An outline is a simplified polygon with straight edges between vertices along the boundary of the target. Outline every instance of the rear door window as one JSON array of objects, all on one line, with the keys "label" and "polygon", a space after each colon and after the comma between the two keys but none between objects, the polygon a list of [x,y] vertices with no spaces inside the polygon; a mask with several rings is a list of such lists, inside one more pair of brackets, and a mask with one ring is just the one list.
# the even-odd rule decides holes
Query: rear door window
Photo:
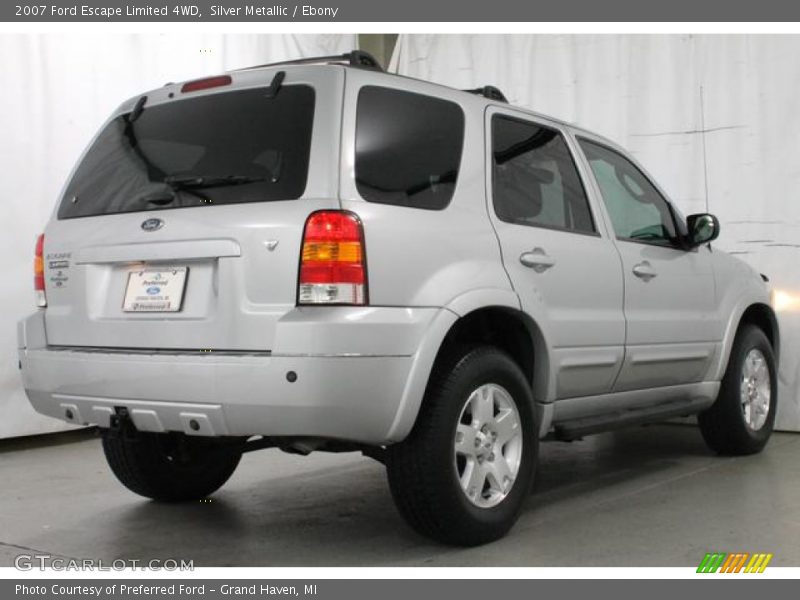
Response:
[{"label": "rear door window", "polygon": [[108,123],[86,154],[68,185],[57,215],[60,219],[184,207],[298,199],[303,195],[307,181],[315,99],[314,89],[305,85],[287,85],[273,98],[268,98],[263,88],[216,93],[143,108],[137,119],[125,113]]},{"label": "rear door window", "polygon": [[373,86],[365,86],[360,90],[357,109],[355,174],[358,193],[369,202],[440,211],[450,203],[457,182],[464,137],[464,116],[460,107],[453,102],[409,92]]},{"label": "rear door window", "polygon": [[516,118],[496,115],[492,118],[492,154],[493,164],[492,183],[494,208],[499,219],[510,223],[592,234],[596,231],[585,190],[568,147],[563,137],[558,131]]}]

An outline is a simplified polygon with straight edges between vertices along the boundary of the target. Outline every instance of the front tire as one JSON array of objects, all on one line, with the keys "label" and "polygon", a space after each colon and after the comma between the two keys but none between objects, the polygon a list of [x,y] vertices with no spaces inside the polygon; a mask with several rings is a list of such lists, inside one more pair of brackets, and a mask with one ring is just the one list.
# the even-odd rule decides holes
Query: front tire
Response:
[{"label": "front tire", "polygon": [[159,501],[176,502],[202,499],[219,489],[230,477],[239,463],[242,452],[238,445],[225,443],[214,438],[192,437],[177,433],[160,433],[138,432],[131,436],[105,432],[102,441],[105,456],[112,471],[123,485],[139,495]]},{"label": "front tire", "polygon": [[538,452],[538,426],[529,383],[515,362],[505,353],[495,348],[483,346],[453,353],[435,369],[414,428],[404,441],[388,448],[387,469],[390,488],[399,511],[410,526],[423,535],[447,544],[470,546],[486,543],[502,537],[515,522],[531,489]]},{"label": "front tire", "polygon": [[760,452],[768,441],[773,429],[777,406],[777,375],[773,350],[767,337],[760,328],[747,324],[740,329],[735,338],[728,366],[716,401],[708,410],[697,416],[700,430],[708,446],[719,454],[730,455],[746,455]]}]

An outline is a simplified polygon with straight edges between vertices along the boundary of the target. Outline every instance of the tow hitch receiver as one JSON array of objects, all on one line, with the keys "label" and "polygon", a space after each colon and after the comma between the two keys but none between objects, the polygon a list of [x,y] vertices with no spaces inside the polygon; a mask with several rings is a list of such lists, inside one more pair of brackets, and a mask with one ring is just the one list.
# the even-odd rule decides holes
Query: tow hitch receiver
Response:
[{"label": "tow hitch receiver", "polygon": [[111,415],[109,422],[109,436],[111,437],[124,439],[128,441],[134,441],[137,437],[137,430],[131,418],[127,408],[123,407],[115,407],[115,414]]}]

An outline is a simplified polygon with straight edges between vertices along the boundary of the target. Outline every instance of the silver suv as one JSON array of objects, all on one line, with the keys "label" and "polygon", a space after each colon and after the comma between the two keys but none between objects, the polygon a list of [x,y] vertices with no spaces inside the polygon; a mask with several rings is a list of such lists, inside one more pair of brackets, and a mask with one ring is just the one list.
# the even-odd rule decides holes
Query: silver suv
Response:
[{"label": "silver suv", "polygon": [[315,450],[361,452],[386,464],[391,491],[402,516],[419,532],[446,543],[472,545],[499,538],[512,526],[532,486],[539,439],[571,440],[612,428],[696,414],[705,440],[719,454],[749,454],[765,447],[777,412],[776,368],[779,334],[764,276],[708,244],[720,233],[712,214],[681,216],[650,176],[624,150],[596,134],[508,104],[496,87],[462,91],[382,72],[368,55],[356,52],[344,56],[269,65],[159,88],[125,102],[104,125],[76,166],[36,251],[35,281],[39,310],[19,324],[19,359],[27,395],[37,411],[72,423],[99,425],[109,466],[124,485],[144,497],[181,502],[212,494],[231,476],[243,452],[269,446],[304,455]]}]

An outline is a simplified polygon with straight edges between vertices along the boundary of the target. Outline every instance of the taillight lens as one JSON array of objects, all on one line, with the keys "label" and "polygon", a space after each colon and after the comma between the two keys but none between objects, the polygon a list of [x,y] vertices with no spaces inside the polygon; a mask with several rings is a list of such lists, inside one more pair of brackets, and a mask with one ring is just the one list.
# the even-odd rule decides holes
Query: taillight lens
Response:
[{"label": "taillight lens", "polygon": [[318,211],[309,216],[305,225],[301,255],[298,294],[298,304],[338,304],[363,305],[368,302],[366,264],[363,229],[360,219],[353,213],[346,211]]},{"label": "taillight lens", "polygon": [[44,265],[44,234],[40,234],[37,240],[35,249],[34,270],[34,287],[36,295],[36,304],[40,307],[46,307],[47,305],[45,290]]}]

